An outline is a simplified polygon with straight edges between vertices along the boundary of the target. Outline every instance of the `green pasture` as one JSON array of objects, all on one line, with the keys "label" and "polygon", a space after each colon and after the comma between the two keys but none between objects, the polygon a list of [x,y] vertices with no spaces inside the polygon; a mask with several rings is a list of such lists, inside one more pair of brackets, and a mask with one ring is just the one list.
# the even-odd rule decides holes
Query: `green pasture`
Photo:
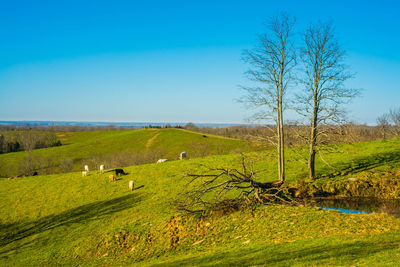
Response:
[{"label": "green pasture", "polygon": [[[91,157],[124,152],[153,153],[155,158],[157,156],[171,160],[176,160],[182,151],[186,151],[189,158],[209,155],[234,153],[245,151],[260,150],[260,147],[245,141],[206,134],[180,129],[140,129],[136,130],[116,131],[65,132],[56,134],[62,143],[62,146],[39,149],[32,150],[32,157],[44,161],[44,165],[48,162],[52,164],[58,165],[61,160],[66,158],[73,160],[73,171],[82,170],[83,162]],[[28,152],[23,151],[3,154],[0,154],[0,177],[9,177],[21,174],[21,163],[28,157]],[[90,169],[98,169],[98,165],[88,162]],[[45,172],[45,168],[37,170],[39,174]]]},{"label": "green pasture", "polygon": [[[203,218],[184,215],[174,209],[172,202],[186,187],[187,180],[186,173],[204,173],[208,167],[240,167],[240,154],[230,154],[153,164],[138,165],[124,168],[128,175],[122,176],[114,183],[108,180],[109,170],[104,174],[92,170],[86,178],[78,172],[0,180],[0,266],[104,265],[175,266],[201,265],[206,266],[258,265],[277,266],[343,265],[396,266],[400,260],[400,220],[383,214],[361,215],[352,215],[310,207],[293,207],[277,205],[259,206],[223,215],[216,215]],[[347,181],[347,177],[359,177],[371,172],[395,171],[400,169],[400,140],[389,140],[325,147],[317,163],[317,174],[323,179]],[[85,147],[78,158],[84,157],[84,153],[126,146],[132,136],[141,132],[89,132],[68,136],[62,149],[76,146],[75,151]],[[307,177],[306,156],[307,148],[293,148],[287,150],[287,177],[290,184]],[[258,170],[264,170],[257,178],[261,181],[276,180],[276,167],[273,151],[246,153],[246,160]],[[134,140],[142,148],[158,132],[144,129],[141,137]],[[183,140],[187,134],[178,130],[167,130],[165,139],[172,138],[176,132]],[[115,134],[119,134],[124,141],[115,141],[112,146],[107,143],[108,138],[115,139]],[[202,135],[188,133],[187,139],[203,140]],[[218,142],[228,142],[233,150],[235,140],[218,138]],[[162,146],[161,132],[151,145]],[[136,189],[131,192],[127,189],[129,180],[134,180]],[[181,146],[176,144],[177,151],[183,150]]]}]

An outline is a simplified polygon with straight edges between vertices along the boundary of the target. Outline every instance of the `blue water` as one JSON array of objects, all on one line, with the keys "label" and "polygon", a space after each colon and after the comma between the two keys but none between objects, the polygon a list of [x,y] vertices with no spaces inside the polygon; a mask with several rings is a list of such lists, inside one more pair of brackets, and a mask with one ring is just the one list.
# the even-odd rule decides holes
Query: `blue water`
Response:
[{"label": "blue water", "polygon": [[352,214],[364,214],[379,213],[383,213],[400,218],[400,199],[388,199],[366,198],[350,198],[328,199],[315,199],[315,204],[320,207],[326,210],[333,210],[345,213]]},{"label": "blue water", "polygon": [[356,210],[352,210],[341,208],[324,208],[322,209],[328,210],[332,210],[341,212],[351,214],[373,214],[370,212],[368,212]]}]

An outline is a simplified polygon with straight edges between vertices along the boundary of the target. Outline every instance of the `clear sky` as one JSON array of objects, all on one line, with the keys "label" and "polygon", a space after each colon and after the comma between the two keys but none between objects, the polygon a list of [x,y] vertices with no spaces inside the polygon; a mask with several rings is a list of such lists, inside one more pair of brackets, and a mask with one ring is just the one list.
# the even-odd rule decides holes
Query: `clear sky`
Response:
[{"label": "clear sky", "polygon": [[363,89],[363,96],[348,106],[349,116],[354,121],[373,124],[377,116],[395,107],[400,107],[400,1],[320,1],[217,1],[150,1],[100,1],[71,0],[65,1],[13,1],[0,1],[0,120],[62,120],[87,121],[188,122],[210,122],[243,123],[250,113],[234,100],[244,94],[238,87],[247,83],[243,73],[248,67],[240,60],[242,51],[255,45],[258,34],[263,32],[264,22],[270,17],[284,11],[297,17],[297,31],[301,32],[308,23],[319,20],[334,22],[339,39],[348,52],[347,63],[357,75],[347,86]]}]

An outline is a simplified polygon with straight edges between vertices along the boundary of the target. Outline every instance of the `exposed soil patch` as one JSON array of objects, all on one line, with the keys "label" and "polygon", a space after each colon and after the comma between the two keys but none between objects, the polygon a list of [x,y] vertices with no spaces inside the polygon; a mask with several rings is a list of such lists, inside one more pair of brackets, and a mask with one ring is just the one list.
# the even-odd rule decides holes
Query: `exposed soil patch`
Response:
[{"label": "exposed soil patch", "polygon": [[156,134],[151,138],[147,141],[146,146],[145,144],[146,149],[149,149],[152,144],[156,139],[159,135],[160,134],[159,132]]}]

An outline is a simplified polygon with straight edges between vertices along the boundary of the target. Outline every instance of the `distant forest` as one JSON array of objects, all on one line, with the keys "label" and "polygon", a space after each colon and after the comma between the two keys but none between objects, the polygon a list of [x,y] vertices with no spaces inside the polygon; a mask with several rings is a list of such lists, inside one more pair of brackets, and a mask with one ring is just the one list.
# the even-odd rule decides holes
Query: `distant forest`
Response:
[{"label": "distant forest", "polygon": [[14,129],[14,131],[0,132],[0,154],[5,153],[15,152],[22,151],[30,151],[34,149],[50,147],[57,146],[61,145],[60,139],[59,141],[54,131],[48,131],[26,130]]},{"label": "distant forest", "polygon": [[[29,150],[62,145],[55,133],[60,132],[104,131],[116,131],[133,130],[125,127],[116,127],[112,125],[106,126],[80,126],[76,125],[38,126],[32,126],[0,125],[0,153],[5,153]],[[324,133],[321,138],[322,144],[346,143],[364,141],[371,141],[381,139],[399,138],[400,134],[400,126],[386,123],[382,123],[375,126],[370,126],[363,124],[348,123],[341,125],[325,125],[323,128]],[[195,131],[227,137],[253,141],[264,141],[266,142],[276,134],[274,126],[241,126],[219,127],[210,127],[198,126],[193,123],[188,123],[183,126],[173,126],[169,125],[159,126],[150,126],[145,128],[182,128]],[[285,125],[285,138],[287,141],[286,146],[291,147],[291,146],[306,145],[308,138],[308,127],[303,125]]]},{"label": "distant forest", "polygon": [[[324,144],[351,143],[351,142],[370,141],[382,139],[397,138],[400,136],[400,127],[396,125],[389,125],[387,124],[375,126],[370,126],[362,124],[358,124],[348,123],[349,124],[337,125],[326,125],[322,127],[324,133],[321,137],[321,143]],[[233,138],[245,140],[266,141],[267,143],[269,139],[276,135],[275,126],[233,126],[225,128],[198,127],[194,124],[190,123],[185,126],[186,129]],[[287,140],[286,146],[293,147],[291,146],[306,145],[309,138],[309,130],[308,126],[300,125],[285,125],[285,140]]]}]

